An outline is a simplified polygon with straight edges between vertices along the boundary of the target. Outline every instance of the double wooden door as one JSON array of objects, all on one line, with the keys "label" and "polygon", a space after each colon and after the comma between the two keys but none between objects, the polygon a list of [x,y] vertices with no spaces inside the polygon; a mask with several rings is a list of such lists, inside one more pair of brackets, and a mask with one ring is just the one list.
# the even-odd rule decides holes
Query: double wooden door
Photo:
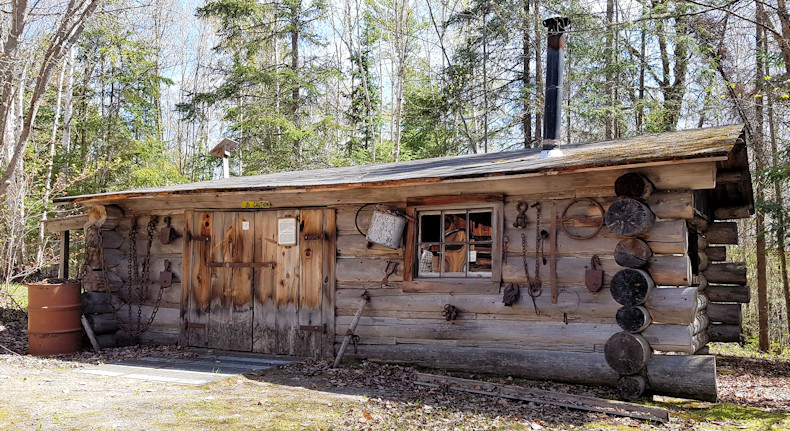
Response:
[{"label": "double wooden door", "polygon": [[[229,350],[305,356],[332,355],[334,313],[333,304],[334,233],[335,229],[334,211],[325,209],[273,210],[249,212],[208,211],[186,213],[186,226],[189,236],[184,255],[189,277],[185,288],[183,341],[187,345]],[[296,218],[297,245],[278,245],[278,219]]]}]

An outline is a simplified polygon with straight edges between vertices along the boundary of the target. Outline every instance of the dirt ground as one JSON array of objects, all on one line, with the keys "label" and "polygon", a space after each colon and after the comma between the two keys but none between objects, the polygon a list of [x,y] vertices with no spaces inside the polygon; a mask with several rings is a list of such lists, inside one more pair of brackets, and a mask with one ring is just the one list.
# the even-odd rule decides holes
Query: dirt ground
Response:
[{"label": "dirt ground", "polygon": [[[251,429],[280,430],[512,430],[572,429],[609,430],[636,429],[790,429],[790,367],[786,361],[732,356],[718,358],[720,403],[713,404],[660,397],[642,402],[670,409],[671,422],[661,425],[638,420],[577,411],[564,408],[417,386],[410,381],[414,370],[408,367],[363,362],[332,369],[328,360],[307,360],[252,374],[231,378],[204,386],[189,386],[86,374],[77,371],[99,367],[104,363],[147,356],[184,358],[194,356],[196,352],[170,347],[134,347],[109,349],[100,355],[87,351],[77,355],[48,358],[26,356],[26,334],[22,316],[9,314],[7,309],[0,325],[0,429],[152,430]],[[467,377],[570,393],[613,398],[614,394],[608,389],[525,381],[506,377],[463,375]]]}]

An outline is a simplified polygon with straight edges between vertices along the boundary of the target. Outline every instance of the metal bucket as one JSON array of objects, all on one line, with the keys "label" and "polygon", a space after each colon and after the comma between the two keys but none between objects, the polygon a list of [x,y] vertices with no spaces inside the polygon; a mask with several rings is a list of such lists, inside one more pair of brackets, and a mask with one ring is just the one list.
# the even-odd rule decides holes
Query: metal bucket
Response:
[{"label": "metal bucket", "polygon": [[372,216],[369,229],[366,237],[367,241],[382,245],[394,249],[399,249],[403,233],[407,220],[405,217],[396,213],[376,210]]},{"label": "metal bucket", "polygon": [[29,354],[34,355],[50,355],[75,353],[81,351],[82,337],[82,329],[81,324],[82,306],[79,283],[64,283],[60,284],[28,284],[28,324]]}]

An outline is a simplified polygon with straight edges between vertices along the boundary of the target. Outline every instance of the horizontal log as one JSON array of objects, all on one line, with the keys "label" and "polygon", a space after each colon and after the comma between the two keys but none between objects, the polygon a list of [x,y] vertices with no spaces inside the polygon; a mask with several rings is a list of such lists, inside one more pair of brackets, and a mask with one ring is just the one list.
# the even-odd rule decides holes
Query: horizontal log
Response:
[{"label": "horizontal log", "polygon": [[[688,256],[657,255],[651,258],[650,265],[647,270],[657,285],[670,286],[689,286],[691,279],[691,265]],[[585,270],[590,268],[590,258],[579,256],[558,257],[556,267],[558,268],[557,279],[560,286],[575,287],[583,287]],[[511,282],[525,284],[527,280],[524,269],[523,258],[520,254],[508,254],[502,271],[503,281],[507,283]],[[613,255],[599,257],[601,262],[604,273],[604,287],[608,287],[612,277],[622,268],[614,260]],[[541,267],[541,278],[549,281],[549,264]],[[534,257],[527,257],[531,277],[534,273]]]},{"label": "horizontal log", "polygon": [[48,220],[44,222],[45,233],[53,233],[76,230],[82,230],[88,219],[87,215],[76,215]]},{"label": "horizontal log", "polygon": [[624,306],[619,309],[616,314],[616,320],[618,324],[624,331],[632,333],[642,332],[652,321],[649,312],[643,306]]},{"label": "horizontal log", "polygon": [[711,342],[741,342],[741,331],[742,329],[740,325],[710,324],[707,330],[707,333]]},{"label": "horizontal log", "polygon": [[[395,337],[446,340],[456,340],[505,341],[525,343],[543,343],[549,339],[561,344],[574,344],[603,345],[613,334],[622,331],[614,321],[608,324],[595,324],[571,322],[567,325],[561,320],[553,321],[471,320],[459,320],[448,322],[437,313],[436,319],[405,319],[399,318],[361,317],[355,333],[361,337]],[[643,334],[653,348],[660,351],[688,353],[692,335],[688,326],[652,324]],[[343,336],[351,324],[352,316],[336,316],[336,336]],[[647,332],[653,326],[678,326],[662,331]],[[686,328],[684,332],[677,328]]]},{"label": "horizontal log", "polygon": [[[422,345],[374,345],[361,347],[356,354],[348,352],[347,356],[434,368],[482,373],[489,373],[520,377],[536,380],[549,380],[576,384],[616,386],[620,376],[608,366],[603,353],[562,352],[541,350],[463,348],[452,346],[437,346],[428,348]],[[699,356],[659,355],[653,354],[648,362],[646,369],[651,393],[710,401],[716,401],[716,381],[715,356]]]},{"label": "horizontal log", "polygon": [[614,188],[616,196],[631,198],[641,200],[647,199],[653,192],[655,188],[649,179],[637,173],[629,172],[617,178]]},{"label": "horizontal log", "polygon": [[653,289],[644,306],[648,311],[653,321],[659,323],[683,325],[689,324],[693,322],[700,308],[698,300],[698,295],[697,288],[693,287],[682,287],[678,288],[668,287],[661,287]]},{"label": "horizontal log", "polygon": [[738,245],[738,230],[736,222],[716,222],[711,224],[704,234],[708,244],[717,244]]},{"label": "horizontal log", "polygon": [[126,238],[120,234],[117,230],[110,230],[102,229],[102,244],[104,249],[118,249],[123,245],[126,240]]},{"label": "horizontal log", "polygon": [[[613,299],[606,288],[593,294],[585,288],[565,288],[560,291],[558,304],[551,304],[551,295],[542,295],[535,298],[535,303],[541,315],[536,315],[526,287],[520,289],[521,299],[510,307],[504,306],[502,302],[502,295],[460,294],[406,294],[397,289],[366,288],[371,299],[366,308],[365,314],[378,311],[435,313],[442,309],[445,304],[452,304],[464,313],[477,314],[477,318],[510,319],[517,315],[521,319],[543,320],[552,319],[561,320],[565,309],[569,317],[590,320],[597,318],[612,322],[617,311],[621,307]],[[696,288],[655,288],[645,304],[654,321],[671,324],[690,324],[694,319],[699,309]],[[346,310],[355,310],[362,289],[350,289],[338,288],[336,295],[336,305],[339,314]]]},{"label": "horizontal log", "polygon": [[646,339],[642,335],[625,332],[619,332],[612,335],[607,341],[605,345],[605,358],[610,367],[622,375],[626,375],[635,374],[643,370],[649,359],[652,354],[652,350]]},{"label": "horizontal log", "polygon": [[698,291],[701,292],[705,291],[709,285],[707,278],[702,274],[698,274],[695,278],[695,282],[694,282],[697,287]]},{"label": "horizontal log", "polygon": [[[386,345],[390,346],[408,344],[427,346],[425,348],[429,349],[434,346],[470,347],[492,349],[512,349],[516,348],[528,350],[542,350],[576,352],[603,352],[603,345],[579,344],[537,343],[525,343],[509,341],[459,340],[434,340],[413,338],[395,337],[367,337],[361,338],[357,341],[357,346],[370,345]],[[340,343],[336,343],[336,348],[340,346]]]},{"label": "horizontal log", "polygon": [[617,272],[612,278],[610,284],[610,292],[613,298],[620,304],[627,306],[634,306],[643,304],[650,295],[655,286],[654,282],[650,275],[645,271],[638,269],[626,268]]},{"label": "horizontal log", "polygon": [[715,246],[713,247],[709,247],[704,250],[708,258],[712,262],[721,262],[726,261],[726,246]]},{"label": "horizontal log", "polygon": [[[648,244],[655,254],[686,254],[688,247],[688,230],[685,222],[681,220],[660,220],[655,222],[652,229],[642,237]],[[618,244],[624,237],[616,235],[604,227],[598,235],[588,240],[581,241],[570,238],[561,231],[557,236],[557,255],[592,254],[612,254]],[[527,251],[534,251],[536,230],[534,224],[530,224],[524,229],[513,228],[511,223],[505,222],[505,236],[509,239],[506,252],[521,253],[522,249],[521,238],[522,233],[526,235]]]},{"label": "horizontal log", "polygon": [[364,236],[357,234],[344,234],[337,237],[337,255],[341,257],[370,257],[396,259],[403,260],[403,247],[394,250],[388,247],[368,242]]},{"label": "horizontal log", "polygon": [[[689,219],[693,217],[693,192],[664,192],[654,194],[645,202],[659,219],[666,221]],[[504,226],[511,229],[518,215],[517,207],[518,201],[527,201],[534,203],[530,196],[512,195],[506,197],[506,202],[504,208]],[[588,203],[580,202],[569,208],[565,218],[572,218],[577,217],[590,219],[584,224],[590,224],[591,219],[598,219],[601,215],[600,210]],[[550,214],[549,210],[555,201],[560,215],[572,201],[572,199],[548,199],[540,201],[543,212],[541,218],[544,222],[549,220]],[[615,196],[595,198],[605,212],[612,203],[618,200]],[[528,224],[533,224],[536,219],[536,208],[529,208],[526,212]],[[579,226],[579,221],[574,219],[565,222],[571,226]],[[601,233],[608,232],[608,229],[602,229]]]},{"label": "horizontal log", "polygon": [[364,235],[367,233],[373,213],[378,206],[400,212],[405,214],[405,198],[403,202],[385,201],[377,205],[371,205],[367,206],[360,211],[362,204],[340,205],[336,205],[337,225],[338,235],[352,234],[353,235],[359,235],[360,233],[357,229],[357,225]]},{"label": "horizontal log", "polygon": [[754,211],[747,206],[740,206],[736,207],[727,207],[715,208],[713,212],[715,219],[720,220],[724,220],[741,219],[750,218],[753,212]]},{"label": "horizontal log", "polygon": [[712,263],[703,273],[708,282],[709,283],[745,285],[747,282],[747,269],[745,263],[740,262],[736,263],[728,262],[726,263]]},{"label": "horizontal log", "polygon": [[123,282],[116,272],[110,271],[106,272],[106,279],[103,272],[97,271],[87,270],[83,276],[82,285],[83,289],[87,291],[112,292],[118,291],[122,286]]},{"label": "horizontal log", "polygon": [[116,267],[123,265],[125,270],[126,264],[125,251],[119,249],[107,248],[103,249],[105,263],[107,268],[111,268]]},{"label": "horizontal log", "polygon": [[634,199],[628,198],[622,198],[615,202],[606,210],[605,219],[606,226],[613,232],[620,235],[629,236],[643,235],[650,230],[655,220],[655,216],[648,206]]},{"label": "horizontal log", "polygon": [[715,302],[725,302],[748,303],[750,302],[750,291],[749,286],[743,285],[712,285],[704,292],[710,301]]},{"label": "horizontal log", "polygon": [[84,314],[103,313],[111,313],[112,309],[110,303],[111,297],[110,293],[90,291],[86,291],[81,294]]},{"label": "horizontal log", "polygon": [[[162,297],[160,302],[161,306],[168,308],[179,308],[182,294],[182,284],[178,283],[174,283],[170,287],[160,288],[157,283],[152,283],[148,289],[147,296],[141,300],[147,305],[153,305],[157,300],[161,288],[162,292]],[[121,288],[117,293],[124,302],[128,302],[137,303],[141,302],[136,288],[130,290],[127,288]]]},{"label": "horizontal log", "polygon": [[115,333],[110,334],[106,334],[96,335],[97,342],[101,348],[113,348],[118,346],[118,345]]},{"label": "horizontal log", "polygon": [[711,322],[726,324],[738,325],[742,325],[742,312],[740,304],[730,304],[710,302],[706,308],[706,312]]},{"label": "horizontal log", "polygon": [[115,315],[112,313],[105,313],[103,314],[86,314],[86,317],[91,327],[95,334],[114,334],[119,328]]},{"label": "horizontal log", "polygon": [[[561,344],[604,344],[609,337],[620,330],[614,321],[610,324],[565,324],[560,320],[551,322],[488,320],[459,320],[448,322],[438,313],[436,319],[414,319],[361,317],[355,333],[361,337],[394,337],[448,340],[508,341],[526,343],[543,343],[549,339]],[[350,326],[352,316],[336,316],[336,335],[342,336]]]},{"label": "horizontal log", "polygon": [[388,262],[398,262],[397,268],[393,274],[388,277],[388,281],[399,282],[403,280],[403,276],[404,266],[402,261],[381,259],[340,258],[338,257],[336,267],[336,281],[341,282],[381,282],[386,275],[386,271]]},{"label": "horizontal log", "polygon": [[617,390],[621,399],[632,401],[637,400],[642,397],[647,385],[646,379],[640,375],[632,375],[630,376],[622,376],[618,381]]},{"label": "horizontal log", "polygon": [[698,334],[702,332],[706,332],[707,328],[710,323],[710,321],[707,315],[704,311],[700,311],[694,321],[690,326],[690,332],[694,334]]},{"label": "horizontal log", "polygon": [[698,267],[698,271],[700,272],[704,272],[708,267],[710,263],[710,261],[707,255],[704,251],[700,251],[699,253],[698,251],[698,260],[699,262]]},{"label": "horizontal log", "polygon": [[[169,256],[165,257],[161,256],[151,256],[149,263],[149,280],[153,283],[158,283],[160,277],[160,273],[165,269],[165,260],[169,260],[173,275],[172,282],[175,283],[180,283],[182,279],[181,274],[183,273],[181,256]],[[122,281],[127,281],[129,277],[128,272],[128,267],[126,261],[123,261],[122,264],[112,268],[110,272],[114,272]],[[142,257],[138,261],[138,265],[142,266]],[[138,268],[138,274],[141,269],[142,268]]]},{"label": "horizontal log", "polygon": [[[160,307],[157,311],[152,326],[161,327],[180,328],[180,310],[175,308],[168,308]],[[145,305],[140,306],[140,315],[143,325],[149,320],[155,307]],[[118,315],[119,319],[124,326],[129,324],[129,305],[122,305],[119,310]],[[132,324],[136,324],[137,320],[138,306],[133,304],[131,307]]]},{"label": "horizontal log", "polygon": [[688,354],[692,354],[698,350],[699,346],[694,346],[694,337],[695,333],[692,325],[675,325],[655,324],[650,325],[641,333],[653,349],[664,352],[672,352]]},{"label": "horizontal log", "polygon": [[691,355],[687,356],[671,355],[654,355],[648,365],[648,371],[647,375],[650,387],[653,393],[713,402],[717,402],[716,364],[714,355]]},{"label": "horizontal log", "polygon": [[140,344],[147,345],[174,345],[178,344],[180,333],[180,328],[151,326],[149,330],[140,335],[139,340]]},{"label": "horizontal log", "polygon": [[748,181],[749,180],[748,176],[741,171],[734,171],[718,170],[716,176],[716,184],[727,184],[740,183],[744,181],[744,180]]}]

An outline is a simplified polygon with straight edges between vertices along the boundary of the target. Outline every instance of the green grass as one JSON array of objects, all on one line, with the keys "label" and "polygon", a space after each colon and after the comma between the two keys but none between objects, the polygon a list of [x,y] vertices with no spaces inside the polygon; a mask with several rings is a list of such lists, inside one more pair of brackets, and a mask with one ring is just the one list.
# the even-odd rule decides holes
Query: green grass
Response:
[{"label": "green grass", "polygon": [[776,343],[773,344],[769,352],[761,352],[758,348],[758,342],[756,337],[751,337],[743,346],[736,343],[709,343],[711,354],[719,356],[729,356],[760,359],[770,359],[775,360],[790,361],[790,348],[784,347]]},{"label": "green grass", "polygon": [[705,422],[717,424],[724,429],[775,430],[785,430],[790,429],[790,414],[767,412],[755,407],[741,406],[729,403],[709,404],[702,405],[683,400],[661,403],[665,407],[681,408],[680,412],[675,411],[671,414],[699,422]]},{"label": "green grass", "polygon": [[[4,306],[8,302],[11,308],[15,304],[25,309],[28,305],[28,291],[27,286],[22,284],[11,283],[9,284],[0,284],[0,307]],[[8,296],[14,301],[7,300]]]}]

